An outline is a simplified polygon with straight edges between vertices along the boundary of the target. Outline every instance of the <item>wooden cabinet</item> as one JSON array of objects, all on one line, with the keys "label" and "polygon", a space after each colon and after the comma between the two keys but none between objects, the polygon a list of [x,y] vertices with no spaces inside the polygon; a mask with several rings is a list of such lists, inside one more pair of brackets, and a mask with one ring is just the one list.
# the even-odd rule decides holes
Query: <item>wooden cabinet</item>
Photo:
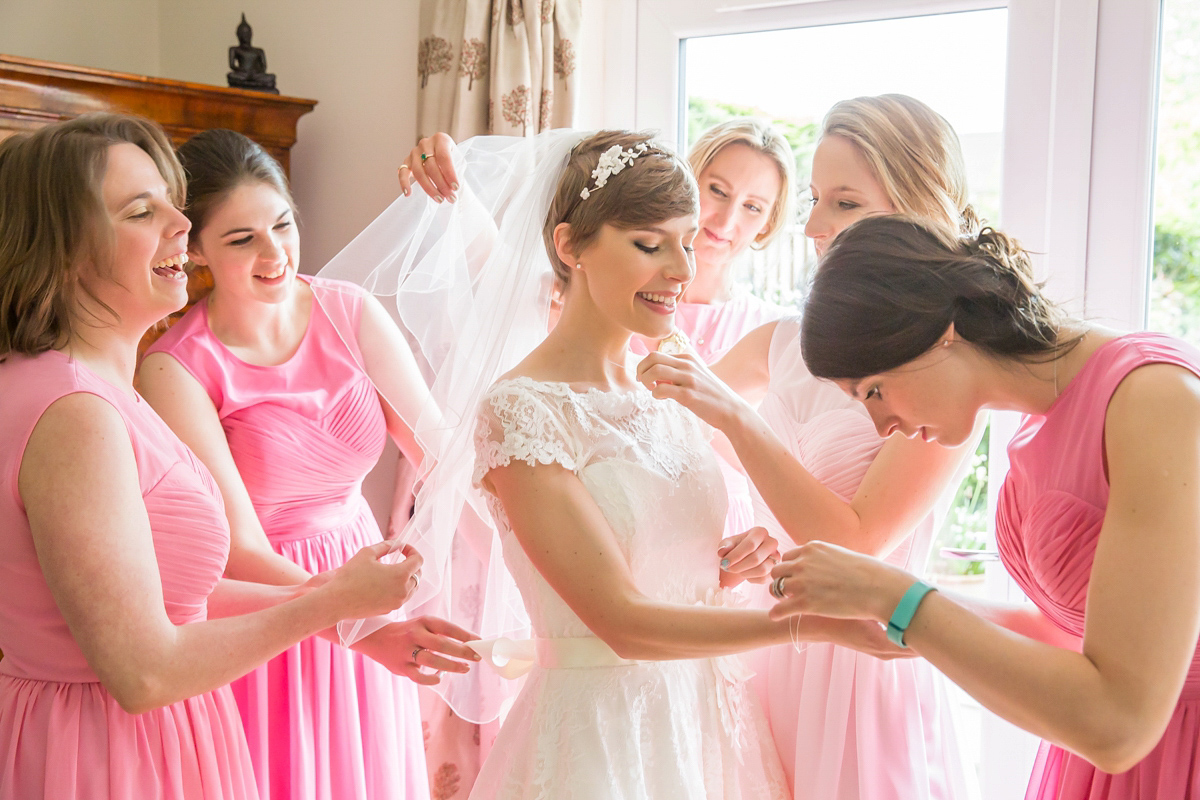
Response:
[{"label": "wooden cabinet", "polygon": [[0,139],[12,134],[92,111],[109,110],[139,114],[159,122],[176,145],[202,130],[221,127],[239,131],[261,144],[288,170],[290,149],[295,144],[298,119],[315,107],[317,101],[67,65],[0,54]]}]

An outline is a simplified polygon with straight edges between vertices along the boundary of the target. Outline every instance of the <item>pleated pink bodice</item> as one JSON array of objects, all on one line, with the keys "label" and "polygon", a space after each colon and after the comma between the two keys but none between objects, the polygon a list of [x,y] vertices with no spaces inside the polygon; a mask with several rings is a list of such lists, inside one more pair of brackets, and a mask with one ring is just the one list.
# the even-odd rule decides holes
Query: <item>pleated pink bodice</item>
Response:
[{"label": "pleated pink bodice", "polygon": [[[1109,498],[1109,486],[1105,470],[1104,431],[1108,404],[1121,381],[1137,367],[1157,363],[1176,364],[1200,375],[1200,352],[1177,339],[1158,333],[1136,333],[1114,339],[1099,347],[1046,413],[1027,417],[1009,446],[1010,471],[999,495],[996,526],[997,543],[1006,568],[1028,596],[1055,625],[1074,636],[1083,636],[1087,596],[1093,561]],[[1027,797],[1042,799],[1105,798],[1175,800],[1200,797],[1200,650],[1193,660],[1175,713],[1157,749],[1130,771],[1114,776],[1100,772],[1082,758],[1043,742]]]},{"label": "pleated pink bodice", "polygon": [[166,614],[178,626],[207,618],[207,598],[223,574],[229,546],[229,534],[220,495],[209,472],[143,400],[111,385],[62,353],[51,351],[32,357],[10,355],[0,366],[0,473],[6,490],[0,494],[0,666],[0,798],[6,800],[151,797],[241,800],[256,797],[250,761],[236,706],[227,687],[139,715],[125,713],[103,687],[72,636],[41,571],[17,482],[26,442],[46,409],[63,396],[83,391],[110,402],[124,419],[132,445],[161,579]]},{"label": "pleated pink bodice", "polygon": [[215,406],[233,456],[264,529],[272,542],[304,538],[336,529],[369,511],[361,492],[362,481],[381,456],[387,436],[381,402],[363,367],[356,335],[363,297],[362,290],[339,282],[300,276],[312,286],[315,297],[309,324],[298,349],[283,365],[259,366],[239,360],[209,329],[206,302],[200,303],[149,349],[173,356],[204,387]]}]

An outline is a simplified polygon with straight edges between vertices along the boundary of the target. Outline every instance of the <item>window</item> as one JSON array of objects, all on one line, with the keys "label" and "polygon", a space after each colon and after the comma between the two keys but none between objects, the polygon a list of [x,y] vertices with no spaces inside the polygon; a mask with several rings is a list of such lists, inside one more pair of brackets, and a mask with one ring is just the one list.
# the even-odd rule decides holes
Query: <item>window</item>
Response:
[{"label": "window", "polygon": [[972,203],[984,218],[995,222],[999,215],[1007,14],[1004,9],[988,10],[692,38],[682,41],[682,86],[686,102],[686,120],[681,129],[681,149],[686,150],[702,130],[736,116],[759,116],[773,121],[791,143],[797,159],[798,215],[768,249],[750,252],[739,266],[738,278],[759,295],[784,304],[797,304],[816,257],[803,231],[810,162],[824,115],[837,101],[857,96],[900,92],[920,99],[945,116],[959,134],[966,161]]},{"label": "window", "polygon": [[1200,346],[1200,4],[1183,0],[1165,0],[1163,5],[1156,143],[1157,168],[1154,189],[1153,265],[1149,290],[1148,329],[1170,333]]}]

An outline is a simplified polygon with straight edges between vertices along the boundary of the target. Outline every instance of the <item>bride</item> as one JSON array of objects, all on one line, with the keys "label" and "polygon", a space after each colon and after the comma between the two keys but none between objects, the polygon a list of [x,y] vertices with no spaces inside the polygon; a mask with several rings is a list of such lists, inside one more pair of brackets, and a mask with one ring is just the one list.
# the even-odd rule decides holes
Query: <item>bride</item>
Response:
[{"label": "bride", "polygon": [[[731,655],[791,640],[829,639],[878,654],[895,654],[879,626],[809,617],[789,625],[771,621],[765,611],[732,607],[720,585],[719,555],[727,499],[707,427],[675,402],[656,400],[637,380],[627,343],[634,332],[655,341],[672,334],[675,303],[695,272],[691,244],[697,230],[697,188],[686,164],[641,133],[605,131],[586,137],[565,132],[531,145],[540,155],[532,167],[507,153],[492,170],[464,166],[457,212],[466,220],[442,219],[406,228],[438,233],[395,261],[418,260],[432,252],[460,249],[475,299],[489,321],[473,333],[459,320],[448,356],[424,344],[439,380],[455,386],[478,385],[473,426],[465,413],[458,428],[474,427],[473,486],[481,488],[534,634],[523,650],[532,666],[471,792],[472,800],[491,798],[786,798],[790,795],[762,713],[744,682],[748,674]],[[418,280],[409,272],[400,281],[398,312],[419,340],[454,323],[430,321],[429,296],[453,294],[429,274]],[[525,188],[545,183],[545,190],[480,204],[470,194],[484,179],[514,181]],[[532,324],[540,341],[503,376],[503,342]],[[544,309],[553,282],[533,275],[549,269],[562,289],[561,316],[547,336],[544,316],[528,315],[529,308]],[[417,512],[411,532],[444,553],[432,540],[448,534],[421,522],[446,517]],[[769,541],[750,560],[765,574],[776,546]],[[455,433],[444,430],[446,412],[437,437],[445,457],[452,458]],[[405,285],[416,281],[426,302],[405,304]],[[435,473],[425,483],[422,495],[446,488]],[[485,207],[494,223],[485,237],[478,222]],[[473,336],[472,360],[454,355]],[[476,382],[463,381],[466,362],[475,364]],[[521,644],[503,640],[508,658],[522,651]],[[546,252],[526,252],[539,232]],[[345,257],[332,265],[335,276],[350,261]],[[367,281],[378,291],[378,269]]]}]

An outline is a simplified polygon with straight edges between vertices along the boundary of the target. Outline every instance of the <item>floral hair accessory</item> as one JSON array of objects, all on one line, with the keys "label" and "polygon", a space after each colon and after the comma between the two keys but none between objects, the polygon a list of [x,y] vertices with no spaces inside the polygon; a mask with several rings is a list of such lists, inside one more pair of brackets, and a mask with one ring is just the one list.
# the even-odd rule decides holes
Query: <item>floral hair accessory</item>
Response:
[{"label": "floral hair accessory", "polygon": [[591,176],[594,180],[594,186],[584,188],[579,196],[586,201],[592,192],[605,186],[609,177],[618,173],[631,164],[637,158],[649,149],[649,144],[642,142],[635,146],[627,149],[618,144],[612,146],[600,156],[596,168],[592,171]]}]

